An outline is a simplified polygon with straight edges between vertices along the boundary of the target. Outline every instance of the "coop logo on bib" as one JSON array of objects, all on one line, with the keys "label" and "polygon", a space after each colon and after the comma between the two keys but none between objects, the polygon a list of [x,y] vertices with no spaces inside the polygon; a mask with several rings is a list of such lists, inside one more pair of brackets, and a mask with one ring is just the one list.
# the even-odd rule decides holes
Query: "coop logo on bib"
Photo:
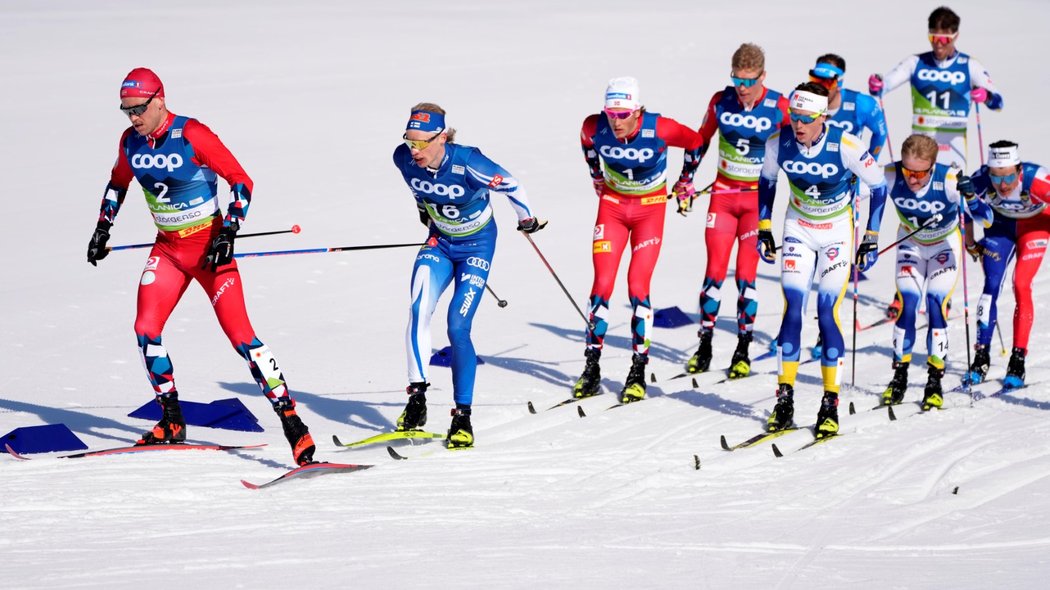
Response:
[{"label": "coop logo on bib", "polygon": [[130,162],[132,167],[136,169],[150,169],[152,168],[165,169],[169,172],[173,172],[177,168],[181,167],[184,162],[182,156],[177,154],[136,154],[132,156]]},{"label": "coop logo on bib", "polygon": [[632,148],[625,148],[617,146],[602,146],[599,151],[603,157],[614,159],[623,159],[637,161],[641,162],[649,159],[653,157],[655,153],[651,148],[644,148],[640,149]]},{"label": "coop logo on bib", "polygon": [[839,168],[835,164],[814,162],[807,162],[788,160],[781,165],[786,172],[798,174],[806,174],[820,176],[824,178],[829,178],[839,173]]}]

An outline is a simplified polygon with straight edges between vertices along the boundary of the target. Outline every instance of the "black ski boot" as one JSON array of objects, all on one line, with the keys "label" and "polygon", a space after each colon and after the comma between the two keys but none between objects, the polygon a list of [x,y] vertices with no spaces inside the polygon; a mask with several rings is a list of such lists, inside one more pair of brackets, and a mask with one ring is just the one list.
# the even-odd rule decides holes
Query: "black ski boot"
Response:
[{"label": "black ski boot", "polygon": [[183,443],[186,438],[186,424],[182,414],[177,392],[172,392],[168,394],[156,396],[156,402],[162,406],[162,419],[148,432],[143,434],[141,439],[137,441],[136,445],[151,445],[177,443]]},{"label": "black ski boot", "polygon": [[839,425],[837,409],[838,405],[838,394],[833,392],[825,391],[817,417],[816,424],[815,437],[819,439],[837,435],[839,431]]},{"label": "black ski boot", "polygon": [[896,361],[893,363],[894,375],[886,390],[882,393],[882,405],[896,405],[902,403],[908,384],[908,373],[910,362]]},{"label": "black ski boot", "polygon": [[470,448],[474,446],[474,437],[470,418],[471,410],[469,407],[457,407],[451,411],[452,418],[446,440],[446,446],[451,449],[455,449]]},{"label": "black ski boot", "polygon": [[767,421],[767,432],[775,432],[786,429],[792,426],[793,422],[793,387],[785,383],[780,383],[776,393],[777,401],[775,406]]},{"label": "black ski boot", "polygon": [[583,372],[573,387],[573,396],[576,398],[583,398],[595,395],[600,392],[600,379],[601,381],[599,361],[601,354],[601,349],[597,348],[587,348],[585,352],[586,360],[585,366]]},{"label": "black ski boot", "polygon": [[625,381],[625,385],[621,392],[621,403],[626,404],[644,399],[646,394],[645,367],[648,361],[648,355],[635,353],[632,358],[632,366]]},{"label": "black ski boot", "polygon": [[397,420],[396,431],[420,430],[426,423],[427,419],[427,413],[425,393],[430,383],[422,382],[413,382],[405,389],[409,397],[406,407]]},{"label": "black ski boot", "polygon": [[750,366],[751,362],[748,350],[753,337],[751,332],[738,334],[738,343],[732,359],[728,376],[729,379],[738,379],[746,377],[750,374]]},{"label": "black ski boot", "polygon": [[933,408],[941,408],[943,404],[943,390],[941,382],[945,372],[944,368],[938,368],[931,365],[928,369],[928,380],[924,390],[924,396],[921,403],[923,411],[927,411]]},{"label": "black ski boot", "polygon": [[712,348],[713,330],[702,330],[700,336],[700,344],[695,354],[687,361],[686,372],[691,374],[702,373],[708,371],[712,358]]},{"label": "black ski boot", "polygon": [[975,355],[965,378],[966,383],[970,385],[975,385],[983,382],[990,366],[990,354],[988,345],[977,344],[974,348]]},{"label": "black ski boot", "polygon": [[1026,350],[1018,347],[1013,347],[1011,355],[1008,364],[1007,373],[1003,380],[1004,387],[1012,389],[1016,389],[1024,386],[1025,378],[1025,366]]},{"label": "black ski boot", "polygon": [[298,465],[302,466],[313,463],[313,455],[315,451],[315,445],[308,428],[297,414],[295,407],[295,401],[286,395],[273,406],[280,419],[285,436],[291,447],[294,462]]}]

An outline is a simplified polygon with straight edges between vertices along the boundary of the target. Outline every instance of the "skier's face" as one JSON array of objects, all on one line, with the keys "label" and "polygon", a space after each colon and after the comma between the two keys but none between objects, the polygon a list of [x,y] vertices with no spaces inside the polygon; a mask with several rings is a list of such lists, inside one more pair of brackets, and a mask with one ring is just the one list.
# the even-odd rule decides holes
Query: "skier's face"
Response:
[{"label": "skier's face", "polygon": [[407,131],[404,136],[405,142],[416,165],[422,168],[427,168],[436,162],[440,163],[444,155],[444,146],[448,136],[443,132],[436,134],[430,132],[413,129]]},{"label": "skier's face", "polygon": [[903,175],[907,185],[912,192],[918,192],[929,183],[932,176],[933,161],[928,160],[914,156],[910,154],[903,155],[901,166]]},{"label": "skier's face", "polygon": [[615,109],[605,109],[605,114],[610,127],[613,131],[615,137],[621,141],[633,133],[637,127],[641,114],[641,110]]},{"label": "skier's face", "polygon": [[992,185],[1000,196],[1006,196],[1010,194],[1019,186],[1023,179],[1021,173],[1020,166],[1006,166],[1004,167],[989,167],[989,179]]},{"label": "skier's face", "polygon": [[819,136],[823,129],[826,116],[822,114],[817,114],[813,112],[791,109],[790,112],[791,125],[797,141],[805,145],[809,145]]},{"label": "skier's face", "polygon": [[[126,97],[121,99],[121,108],[129,118],[134,129],[140,136],[146,136],[160,127],[167,115],[164,99],[158,96],[154,96],[148,99],[140,97]],[[133,107],[142,107],[146,109],[140,113],[138,108],[133,112],[127,112]]]},{"label": "skier's face", "polygon": [[765,78],[765,71],[758,69],[733,69],[731,72],[731,80],[739,100],[744,106],[752,106],[755,100],[760,96],[764,89],[763,83]]},{"label": "skier's face", "polygon": [[958,37],[958,32],[939,29],[934,29],[929,31],[928,39],[929,39],[935,58],[939,60],[946,59],[955,53],[955,44]]}]

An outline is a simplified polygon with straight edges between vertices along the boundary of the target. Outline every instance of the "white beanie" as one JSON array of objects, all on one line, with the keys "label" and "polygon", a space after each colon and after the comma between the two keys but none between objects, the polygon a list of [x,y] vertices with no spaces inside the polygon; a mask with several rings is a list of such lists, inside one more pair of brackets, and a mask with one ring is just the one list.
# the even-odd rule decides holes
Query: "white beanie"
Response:
[{"label": "white beanie", "polygon": [[605,94],[605,109],[623,109],[636,110],[641,108],[641,104],[638,81],[632,77],[619,77],[610,80]]},{"label": "white beanie", "polygon": [[1016,144],[1002,147],[990,147],[987,166],[991,167],[1009,167],[1021,164],[1018,147]]}]

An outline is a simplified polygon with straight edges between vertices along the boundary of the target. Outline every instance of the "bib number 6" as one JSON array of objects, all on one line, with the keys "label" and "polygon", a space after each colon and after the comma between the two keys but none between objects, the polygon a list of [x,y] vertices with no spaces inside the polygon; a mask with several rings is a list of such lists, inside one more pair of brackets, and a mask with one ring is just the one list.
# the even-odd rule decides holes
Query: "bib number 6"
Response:
[{"label": "bib number 6", "polygon": [[450,204],[441,206],[441,212],[443,217],[454,220],[459,218],[461,214],[460,213],[459,208],[453,205]]}]

